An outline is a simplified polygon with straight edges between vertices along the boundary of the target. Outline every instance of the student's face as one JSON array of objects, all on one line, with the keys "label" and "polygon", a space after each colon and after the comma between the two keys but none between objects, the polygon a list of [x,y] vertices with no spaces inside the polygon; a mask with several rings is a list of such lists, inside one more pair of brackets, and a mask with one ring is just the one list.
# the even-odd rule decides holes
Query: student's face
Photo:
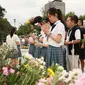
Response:
[{"label": "student's face", "polygon": [[78,26],[82,26],[81,20],[78,20]]},{"label": "student's face", "polygon": [[66,21],[67,26],[68,28],[72,28],[73,26],[73,20],[72,22],[70,17],[68,17]]},{"label": "student's face", "polygon": [[57,17],[53,15],[50,15],[48,12],[48,17],[50,22],[53,23],[57,22],[56,21],[56,19]]}]

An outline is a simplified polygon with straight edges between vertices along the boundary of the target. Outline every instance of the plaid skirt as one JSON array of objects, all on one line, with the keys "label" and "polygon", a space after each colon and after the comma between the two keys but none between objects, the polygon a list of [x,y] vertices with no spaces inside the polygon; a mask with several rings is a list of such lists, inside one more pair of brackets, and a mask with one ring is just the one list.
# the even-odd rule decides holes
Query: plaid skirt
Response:
[{"label": "plaid skirt", "polygon": [[63,51],[62,47],[57,47],[49,46],[47,50],[46,62],[46,66],[49,67],[53,64],[52,63],[56,64],[57,63],[62,66],[64,67],[64,58]]},{"label": "plaid skirt", "polygon": [[9,57],[13,59],[18,58],[22,56],[21,52],[20,45],[17,45],[17,51],[12,53],[12,56]]},{"label": "plaid skirt", "polygon": [[29,55],[30,53],[33,57],[35,52],[35,48],[36,48],[34,44],[30,44],[29,49]]},{"label": "plaid skirt", "polygon": [[44,61],[46,62],[46,58],[47,52],[47,47],[43,47],[42,49],[41,47],[41,52],[40,56],[44,57]]},{"label": "plaid skirt", "polygon": [[40,58],[41,56],[41,48],[36,46],[34,56],[34,58]]}]

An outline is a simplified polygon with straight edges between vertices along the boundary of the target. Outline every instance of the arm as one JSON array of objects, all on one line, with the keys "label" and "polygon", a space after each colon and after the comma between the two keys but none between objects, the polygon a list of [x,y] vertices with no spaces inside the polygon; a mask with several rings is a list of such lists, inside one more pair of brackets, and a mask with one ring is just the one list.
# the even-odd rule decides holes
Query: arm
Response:
[{"label": "arm", "polygon": [[52,34],[50,34],[50,38],[54,40],[55,42],[60,43],[62,38],[62,35],[61,34],[57,34],[57,36],[55,36]]},{"label": "arm", "polygon": [[20,45],[20,40],[18,36],[16,35],[15,39],[16,45]]},{"label": "arm", "polygon": [[81,34],[79,28],[77,31],[76,29],[75,36],[76,40],[68,41],[69,42],[65,41],[64,44],[66,45],[71,44],[75,44],[80,43],[81,38]]},{"label": "arm", "polygon": [[[62,39],[62,37],[65,37],[65,29],[64,25],[60,24],[59,25],[55,27],[54,31],[56,32],[50,35],[51,40],[52,38],[56,43],[60,43]],[[54,34],[55,34],[55,35],[54,36]]]},{"label": "arm", "polygon": [[75,31],[75,36],[76,40],[71,41],[72,44],[75,44],[80,43],[81,37],[81,33],[79,29]]}]

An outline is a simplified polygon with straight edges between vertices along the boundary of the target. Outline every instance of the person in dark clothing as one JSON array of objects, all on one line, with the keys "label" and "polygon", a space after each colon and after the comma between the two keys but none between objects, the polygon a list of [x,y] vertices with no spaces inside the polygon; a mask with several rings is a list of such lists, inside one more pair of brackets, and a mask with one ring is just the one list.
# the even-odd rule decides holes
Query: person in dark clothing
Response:
[{"label": "person in dark clothing", "polygon": [[[68,45],[68,59],[69,63],[68,61],[69,66],[68,64],[68,70],[73,70],[74,68],[78,68],[78,63],[80,51],[80,42],[82,35],[81,31],[80,30],[80,29],[77,24],[78,22],[78,17],[75,15],[71,16],[68,16],[67,20],[66,21],[67,27],[69,28],[66,41],[65,44]],[[73,56],[74,56],[74,57],[73,58]]]},{"label": "person in dark clothing", "polygon": [[[83,72],[84,70],[84,65],[85,53],[85,44],[81,42],[81,46],[79,60],[80,58],[81,68]],[[83,39],[85,39],[85,28],[83,26],[83,21],[84,20],[80,19],[78,21],[78,26],[79,26],[81,31],[83,35]]]}]

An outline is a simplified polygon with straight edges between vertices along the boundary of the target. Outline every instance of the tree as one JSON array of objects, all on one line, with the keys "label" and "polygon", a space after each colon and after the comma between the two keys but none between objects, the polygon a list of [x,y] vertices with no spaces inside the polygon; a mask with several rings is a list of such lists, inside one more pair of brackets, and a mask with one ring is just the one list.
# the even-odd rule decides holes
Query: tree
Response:
[{"label": "tree", "polygon": [[17,32],[18,35],[26,35],[30,33],[31,31],[32,33],[32,28],[31,24],[25,24],[20,26],[18,31]]},{"label": "tree", "polygon": [[12,27],[10,23],[8,22],[6,18],[1,18],[0,21],[0,42],[3,43],[1,42],[5,41],[6,36],[7,36],[10,31],[10,30]]},{"label": "tree", "polygon": [[2,18],[5,16],[5,12],[6,12],[5,8],[4,8],[0,6],[0,42],[1,44],[4,40],[5,42],[6,37],[10,31],[10,29],[13,27],[11,25],[6,18]]},{"label": "tree", "polygon": [[3,9],[0,5],[0,18],[3,18],[5,14],[6,11],[4,7]]},{"label": "tree", "polygon": [[75,14],[75,12],[67,12],[69,13],[65,15],[65,20],[66,20],[68,16],[76,15]]},{"label": "tree", "polygon": [[85,20],[85,15],[81,15],[80,14],[79,19]]}]

